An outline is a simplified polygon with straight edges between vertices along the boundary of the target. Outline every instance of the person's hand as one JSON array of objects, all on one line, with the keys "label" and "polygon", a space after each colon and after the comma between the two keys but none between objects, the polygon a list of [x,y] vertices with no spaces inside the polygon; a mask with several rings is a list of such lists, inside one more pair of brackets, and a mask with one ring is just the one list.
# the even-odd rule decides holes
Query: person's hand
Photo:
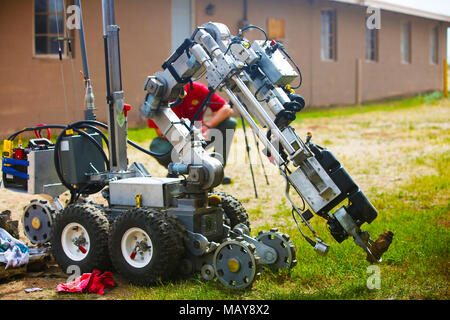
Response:
[{"label": "person's hand", "polygon": [[210,128],[205,124],[203,124],[201,130],[201,132],[203,136],[205,139],[206,140],[210,139],[209,138]]}]

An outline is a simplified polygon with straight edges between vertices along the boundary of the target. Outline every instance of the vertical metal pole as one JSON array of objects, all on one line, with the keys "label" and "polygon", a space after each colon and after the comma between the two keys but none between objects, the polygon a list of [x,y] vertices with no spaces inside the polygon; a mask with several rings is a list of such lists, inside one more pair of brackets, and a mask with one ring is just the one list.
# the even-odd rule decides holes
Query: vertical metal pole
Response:
[{"label": "vertical metal pole", "polygon": [[84,27],[82,9],[81,4],[81,0],[76,0],[76,5],[78,6],[80,13],[80,28],[79,32],[80,40],[80,46],[82,58],[83,68],[83,72],[85,79],[85,104],[86,108],[85,113],[85,120],[96,120],[96,116],[94,112],[96,110],[95,107],[94,96],[90,78],[88,61],[87,56],[87,51],[86,47]]},{"label": "vertical metal pole", "polygon": [[257,188],[254,174],[252,161],[251,160],[250,152],[251,150],[249,144],[246,128],[244,117],[242,115],[240,116],[243,128],[245,140],[246,148],[247,153],[249,162],[252,180],[254,189],[255,197],[256,198],[258,198]]},{"label": "vertical metal pole", "polygon": [[127,150],[127,123],[124,110],[124,94],[122,88],[121,66],[120,57],[119,32],[120,28],[115,23],[115,19],[114,0],[102,0],[103,26],[105,45],[106,74],[107,82],[107,99],[109,107],[108,113],[109,137],[110,166],[112,172],[126,172],[128,167]]},{"label": "vertical metal pole", "polygon": [[444,59],[444,80],[444,88],[443,93],[445,98],[448,98],[448,63],[447,59]]},{"label": "vertical metal pole", "polygon": [[76,0],[76,4],[78,7],[80,11],[80,28],[79,32],[80,40],[80,45],[82,57],[83,69],[84,76],[88,79],[90,79],[88,64],[87,56],[87,52],[85,40],[84,26],[83,21],[83,16],[82,12],[81,1],[80,0]]},{"label": "vertical metal pole", "polygon": [[355,104],[359,106],[362,102],[362,59],[358,58],[356,60],[356,70],[355,89]]}]

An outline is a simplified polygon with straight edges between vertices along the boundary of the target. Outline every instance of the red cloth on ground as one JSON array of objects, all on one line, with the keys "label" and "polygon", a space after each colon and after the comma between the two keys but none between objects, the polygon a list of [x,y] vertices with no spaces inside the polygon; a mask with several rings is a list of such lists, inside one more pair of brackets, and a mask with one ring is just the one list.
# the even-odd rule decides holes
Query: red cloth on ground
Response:
[{"label": "red cloth on ground", "polygon": [[95,270],[91,273],[86,273],[77,278],[75,281],[66,284],[60,283],[62,284],[57,285],[56,289],[58,293],[64,292],[75,293],[94,293],[102,295],[104,294],[104,288],[111,288],[115,286],[115,284],[112,278],[112,272],[105,272],[100,275],[100,271]]},{"label": "red cloth on ground", "polygon": [[[209,93],[209,89],[203,83],[193,82],[193,91],[190,84],[185,85],[185,90],[187,94],[182,103],[176,107],[172,108],[175,114],[180,118],[186,118],[192,120],[205,99]],[[225,100],[216,94],[214,94],[211,99],[209,108],[214,112],[216,112],[222,108],[226,104]],[[156,124],[151,120],[149,118],[148,122],[150,128],[157,128]],[[200,114],[197,119],[197,121],[203,121],[203,114]]]}]

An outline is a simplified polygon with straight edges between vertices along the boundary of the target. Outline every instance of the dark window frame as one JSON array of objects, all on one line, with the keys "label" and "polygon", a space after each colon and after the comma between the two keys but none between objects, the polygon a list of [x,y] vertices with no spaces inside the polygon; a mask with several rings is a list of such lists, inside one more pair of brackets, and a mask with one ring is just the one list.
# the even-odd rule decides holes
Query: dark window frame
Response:
[{"label": "dark window frame", "polygon": [[[429,34],[430,36],[430,64],[434,65],[438,65],[439,63],[439,44],[440,30],[439,25],[433,25],[431,29]],[[434,41],[433,43],[433,39],[434,37]]]},{"label": "dark window frame", "polygon": [[378,62],[379,60],[379,30],[375,28],[373,29],[369,29],[366,25],[365,30],[365,60],[369,62]]},{"label": "dark window frame", "polygon": [[[401,62],[404,64],[411,64],[412,62],[412,22],[410,21],[405,21],[401,23],[400,30],[400,48]],[[405,35],[404,33],[406,29],[407,34]]]},{"label": "dark window frame", "polygon": [[[40,58],[59,58],[58,46],[58,40],[53,40],[51,39],[65,38],[66,30],[66,16],[65,9],[66,11],[64,0],[33,0],[33,57]],[[47,24],[44,32],[37,30],[37,26],[36,19],[39,17],[44,17],[44,19]],[[40,51],[38,50],[37,45],[38,38],[43,38],[46,43],[46,50]],[[59,41],[63,54],[63,58],[67,57],[67,48],[66,41]],[[38,1],[47,3],[45,11],[37,11]],[[59,34],[55,24],[53,27],[51,23],[58,20]],[[52,48],[52,41],[55,41],[53,51]],[[55,2],[52,1],[56,1],[57,7],[54,7]]]},{"label": "dark window frame", "polygon": [[321,12],[321,61],[337,61],[338,56],[337,53],[337,9],[322,9]]}]

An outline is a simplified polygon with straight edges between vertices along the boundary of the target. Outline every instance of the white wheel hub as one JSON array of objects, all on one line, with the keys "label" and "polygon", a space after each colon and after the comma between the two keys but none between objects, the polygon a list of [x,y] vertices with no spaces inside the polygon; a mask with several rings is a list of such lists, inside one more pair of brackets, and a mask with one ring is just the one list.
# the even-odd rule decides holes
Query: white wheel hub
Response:
[{"label": "white wheel hub", "polygon": [[73,261],[80,261],[84,259],[88,255],[90,248],[90,239],[88,233],[84,227],[80,224],[76,223],[69,223],[64,229],[61,235],[61,242],[64,253]]},{"label": "white wheel hub", "polygon": [[126,231],[123,236],[121,242],[121,249],[123,256],[127,262],[127,263],[136,268],[142,268],[148,265],[152,259],[153,253],[153,245],[151,240],[147,233],[143,230],[139,228],[135,227]]}]

